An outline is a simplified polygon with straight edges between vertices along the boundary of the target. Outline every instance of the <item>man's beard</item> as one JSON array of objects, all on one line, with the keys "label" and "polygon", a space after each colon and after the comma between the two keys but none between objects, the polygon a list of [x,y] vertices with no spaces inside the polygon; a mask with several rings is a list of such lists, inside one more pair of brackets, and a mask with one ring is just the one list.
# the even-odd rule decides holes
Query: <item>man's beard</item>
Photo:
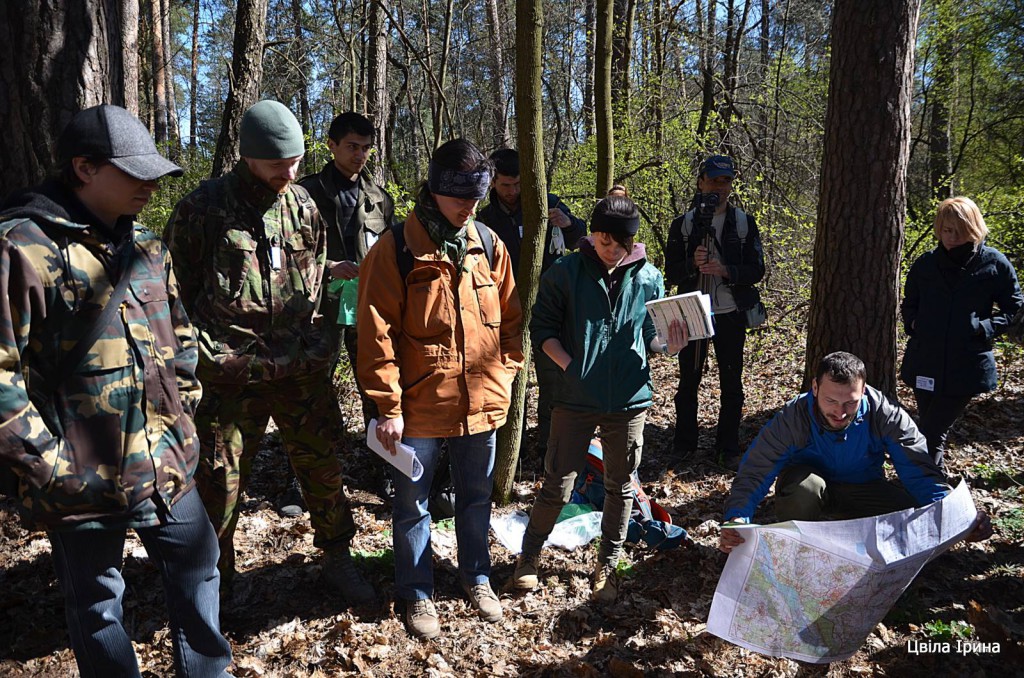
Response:
[{"label": "man's beard", "polygon": [[815,414],[820,424],[827,430],[831,432],[841,432],[846,430],[854,420],[854,416],[848,416],[843,425],[839,427],[833,426],[816,401],[814,407]]}]

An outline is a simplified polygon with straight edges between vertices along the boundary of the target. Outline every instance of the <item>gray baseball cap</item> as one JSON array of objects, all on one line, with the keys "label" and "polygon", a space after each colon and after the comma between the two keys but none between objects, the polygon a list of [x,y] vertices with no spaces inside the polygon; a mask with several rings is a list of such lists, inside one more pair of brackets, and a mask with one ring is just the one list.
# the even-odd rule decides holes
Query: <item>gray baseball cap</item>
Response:
[{"label": "gray baseball cap", "polygon": [[177,177],[183,174],[183,169],[160,155],[148,130],[140,120],[124,108],[103,104],[86,109],[76,114],[61,134],[57,143],[57,155],[62,162],[77,157],[108,160],[113,165],[136,179],[151,181],[168,175]]}]

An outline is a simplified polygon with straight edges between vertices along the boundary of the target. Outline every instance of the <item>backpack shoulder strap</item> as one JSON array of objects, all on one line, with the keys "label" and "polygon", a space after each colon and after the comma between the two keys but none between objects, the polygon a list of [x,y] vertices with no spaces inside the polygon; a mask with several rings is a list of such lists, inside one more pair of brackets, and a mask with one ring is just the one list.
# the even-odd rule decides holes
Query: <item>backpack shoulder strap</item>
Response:
[{"label": "backpack shoulder strap", "polygon": [[732,219],[730,221],[734,224],[737,235],[741,243],[744,243],[748,235],[749,227],[747,214],[741,209],[730,205],[729,209],[732,215]]},{"label": "backpack shoulder strap", "polygon": [[477,231],[487,258],[490,268],[493,270],[495,263],[494,243],[491,231],[485,224],[479,221],[475,221],[475,226]]},{"label": "backpack shoulder strap", "polygon": [[395,243],[396,258],[398,270],[404,286],[407,277],[414,267],[414,259],[412,254],[406,244],[404,233],[404,222],[398,222],[393,225],[392,230]]}]

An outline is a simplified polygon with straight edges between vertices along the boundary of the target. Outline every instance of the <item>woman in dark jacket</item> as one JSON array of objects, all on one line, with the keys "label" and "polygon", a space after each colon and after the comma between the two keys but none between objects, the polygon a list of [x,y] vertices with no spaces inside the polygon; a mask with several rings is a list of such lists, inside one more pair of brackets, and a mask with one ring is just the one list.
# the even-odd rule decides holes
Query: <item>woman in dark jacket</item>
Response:
[{"label": "woman in dark jacket", "polygon": [[631,474],[640,463],[645,413],[653,401],[647,355],[651,352],[679,352],[688,342],[684,326],[673,322],[667,342],[658,336],[644,304],[663,296],[664,288],[661,273],[646,260],[644,245],[633,241],[639,226],[639,212],[632,200],[623,196],[609,196],[597,204],[590,224],[591,236],[580,240],[580,250],[560,258],[542,277],[530,327],[533,341],[563,372],[555,396],[545,462],[546,477],[534,504],[513,578],[516,589],[528,590],[537,587],[539,553],[571,491],[596,429],[601,429],[606,491],[602,524],[602,537],[591,597],[598,602],[613,602],[618,592],[614,572],[621,553],[632,504]]},{"label": "woman in dark jacket", "polygon": [[1013,266],[1000,251],[982,244],[988,231],[979,208],[969,197],[954,197],[939,203],[933,228],[940,245],[916,260],[908,273],[901,312],[909,339],[901,370],[901,379],[913,389],[919,410],[919,425],[927,440],[930,453],[938,465],[942,466],[946,438],[950,428],[974,395],[993,390],[997,384],[996,366],[992,348],[994,338],[1005,331],[1014,315],[1024,303]]}]

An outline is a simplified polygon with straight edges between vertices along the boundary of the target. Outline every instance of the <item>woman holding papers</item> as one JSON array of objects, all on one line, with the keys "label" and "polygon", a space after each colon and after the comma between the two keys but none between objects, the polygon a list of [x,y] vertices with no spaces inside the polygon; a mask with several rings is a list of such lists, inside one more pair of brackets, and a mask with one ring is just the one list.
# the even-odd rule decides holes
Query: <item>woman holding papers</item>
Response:
[{"label": "woman holding papers", "polygon": [[434,590],[428,497],[443,440],[447,440],[456,495],[455,524],[461,585],[483,620],[493,622],[502,617],[501,603],[489,583],[491,562],[488,547],[496,429],[506,422],[513,377],[522,364],[521,311],[508,253],[502,242],[473,216],[480,199],[486,196],[491,182],[491,163],[473,144],[457,138],[440,146],[432,155],[427,183],[420,189],[416,204],[405,223],[384,234],[361,263],[361,278],[374,283],[359,286],[357,379],[380,409],[375,438],[393,455],[399,442],[412,448],[422,464],[424,473],[416,480],[396,472],[393,517],[396,605],[412,636],[431,639],[441,632],[433,597]]},{"label": "woman holding papers", "polygon": [[983,216],[975,203],[967,197],[954,197],[939,203],[933,227],[939,244],[916,261],[908,272],[901,309],[908,340],[901,371],[901,379],[913,389],[919,412],[919,427],[927,440],[929,452],[936,464],[942,467],[946,437],[950,428],[974,395],[993,390],[997,384],[996,365],[992,348],[994,338],[1007,330],[1011,319],[1024,302],[1013,266],[1000,251],[982,244],[988,232]]},{"label": "woman holding papers", "polygon": [[593,580],[593,599],[602,602],[613,602],[618,593],[614,570],[622,550],[632,503],[630,475],[639,465],[646,409],[653,403],[648,363],[649,352],[678,353],[687,343],[686,325],[673,322],[667,342],[658,336],[644,304],[664,294],[662,274],[646,260],[645,246],[633,240],[639,226],[639,213],[633,201],[623,196],[609,196],[596,205],[590,226],[592,235],[580,241],[580,250],[560,258],[542,277],[530,327],[534,344],[563,370],[556,394],[545,462],[546,478],[536,499],[514,574],[514,587],[526,590],[536,588],[540,550],[569,496],[595,430],[600,427],[604,454],[606,491],[600,552]]}]

